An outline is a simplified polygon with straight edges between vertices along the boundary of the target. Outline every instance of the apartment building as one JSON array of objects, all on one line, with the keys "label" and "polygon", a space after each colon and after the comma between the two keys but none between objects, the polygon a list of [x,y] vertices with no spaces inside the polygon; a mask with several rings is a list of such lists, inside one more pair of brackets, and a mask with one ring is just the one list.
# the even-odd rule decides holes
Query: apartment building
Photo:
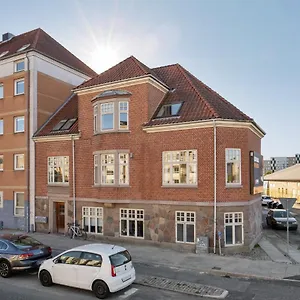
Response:
[{"label": "apartment building", "polygon": [[264,174],[267,174],[275,172],[292,166],[296,164],[300,163],[300,154],[295,154],[295,156],[293,157],[271,157],[271,159],[269,160],[264,160]]},{"label": "apartment building", "polygon": [[96,74],[87,66],[41,29],[36,29],[16,36],[10,33],[3,34],[0,44],[0,223],[5,228],[13,228],[26,230],[34,228],[34,217],[35,163],[35,148],[32,139],[34,132],[48,119],[70,94],[73,87],[89,79]]},{"label": "apartment building", "polygon": [[34,135],[36,150],[36,221],[36,230],[47,232],[65,232],[68,223],[75,219],[90,233],[102,237],[152,243],[161,243],[181,248],[195,249],[198,237],[208,237],[210,250],[215,251],[218,236],[225,251],[244,251],[252,248],[261,236],[261,215],[260,192],[262,173],[261,140],[265,133],[253,120],[207,86],[178,64],[151,69],[132,56],[75,88],[73,96],[68,99]]}]

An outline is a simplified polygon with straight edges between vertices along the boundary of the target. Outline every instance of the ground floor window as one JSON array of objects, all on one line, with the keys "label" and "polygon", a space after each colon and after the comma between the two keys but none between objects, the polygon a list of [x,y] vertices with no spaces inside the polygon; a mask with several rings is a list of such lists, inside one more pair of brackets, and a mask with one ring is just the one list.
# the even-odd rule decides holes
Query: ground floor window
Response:
[{"label": "ground floor window", "polygon": [[20,192],[15,192],[14,195],[14,214],[15,216],[19,216],[23,217],[24,215],[24,209],[25,205],[24,198],[24,193]]},{"label": "ground floor window", "polygon": [[101,207],[82,207],[83,226],[86,232],[91,233],[99,234],[103,234],[103,208]]},{"label": "ground floor window", "polygon": [[225,245],[229,246],[232,245],[242,245],[244,241],[244,237],[243,218],[243,213],[241,212],[237,212],[235,213],[225,213],[224,216],[224,225]]},{"label": "ground floor window", "polygon": [[175,218],[176,220],[176,242],[187,243],[195,243],[195,212],[177,211],[175,212],[176,216]]},{"label": "ground floor window", "polygon": [[120,209],[120,235],[122,236],[126,236],[139,238],[143,238],[144,236],[144,210],[140,209]]}]

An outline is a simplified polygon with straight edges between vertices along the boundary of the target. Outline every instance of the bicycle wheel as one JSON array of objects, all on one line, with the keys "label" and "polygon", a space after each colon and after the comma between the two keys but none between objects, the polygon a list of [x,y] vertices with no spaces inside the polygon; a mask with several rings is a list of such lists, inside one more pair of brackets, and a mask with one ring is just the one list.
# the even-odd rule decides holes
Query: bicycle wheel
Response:
[{"label": "bicycle wheel", "polygon": [[73,236],[73,231],[70,226],[68,229],[68,235],[72,240]]}]

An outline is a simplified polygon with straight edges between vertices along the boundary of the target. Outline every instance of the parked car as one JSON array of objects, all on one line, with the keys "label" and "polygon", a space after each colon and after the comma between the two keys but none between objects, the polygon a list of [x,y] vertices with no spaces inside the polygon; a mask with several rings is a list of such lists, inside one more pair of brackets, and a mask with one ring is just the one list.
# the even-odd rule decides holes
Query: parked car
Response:
[{"label": "parked car", "polygon": [[45,260],[51,257],[52,253],[52,249],[48,246],[44,245],[35,239],[27,235],[21,234],[5,234],[0,236],[0,276],[4,278],[10,277],[14,271],[19,271],[31,269],[38,269],[41,263]]},{"label": "parked car", "polygon": [[54,283],[87,290],[93,291],[96,296],[101,299],[107,297],[109,293],[113,293],[123,289],[132,284],[135,279],[135,272],[130,253],[124,248],[119,246],[107,244],[89,244],[68,250],[51,259],[45,261],[40,267],[38,275],[40,281],[43,286],[50,286]]},{"label": "parked car", "polygon": [[267,205],[271,202],[273,202],[273,200],[270,196],[264,195],[262,195],[261,200],[261,204],[263,205]]},{"label": "parked car", "polygon": [[[279,228],[286,229],[287,227],[287,210],[283,209],[271,209],[268,213],[266,219],[266,221],[267,225],[272,227],[273,228]],[[298,223],[296,219],[289,213],[289,229],[292,230],[297,230],[298,227]]]}]

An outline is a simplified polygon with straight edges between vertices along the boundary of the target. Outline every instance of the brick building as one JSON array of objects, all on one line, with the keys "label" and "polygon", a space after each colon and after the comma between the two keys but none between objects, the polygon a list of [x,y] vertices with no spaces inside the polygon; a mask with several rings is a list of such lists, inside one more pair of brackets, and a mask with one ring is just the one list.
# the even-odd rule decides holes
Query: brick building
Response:
[{"label": "brick building", "polygon": [[36,133],[34,137],[36,148],[36,215],[48,217],[47,223],[36,223],[36,229],[42,231],[65,231],[67,223],[76,218],[90,233],[122,239],[141,240],[151,242],[168,243],[175,246],[194,249],[198,236],[208,235],[211,249],[215,249],[218,232],[222,234],[222,247],[236,251],[243,251],[252,247],[261,235],[260,194],[253,195],[250,191],[250,151],[261,152],[261,139],[265,134],[254,121],[200,81],[178,64],[150,69],[135,58],[131,56],[117,65],[75,88],[74,94]]},{"label": "brick building", "polygon": [[34,143],[31,138],[36,131],[53,113],[65,100],[71,93],[71,88],[96,75],[93,71],[40,28],[32,31],[15,36],[9,33],[4,34],[0,46],[0,218],[1,226],[6,228],[23,229],[29,229],[31,223],[34,227],[34,208],[35,160]]}]

